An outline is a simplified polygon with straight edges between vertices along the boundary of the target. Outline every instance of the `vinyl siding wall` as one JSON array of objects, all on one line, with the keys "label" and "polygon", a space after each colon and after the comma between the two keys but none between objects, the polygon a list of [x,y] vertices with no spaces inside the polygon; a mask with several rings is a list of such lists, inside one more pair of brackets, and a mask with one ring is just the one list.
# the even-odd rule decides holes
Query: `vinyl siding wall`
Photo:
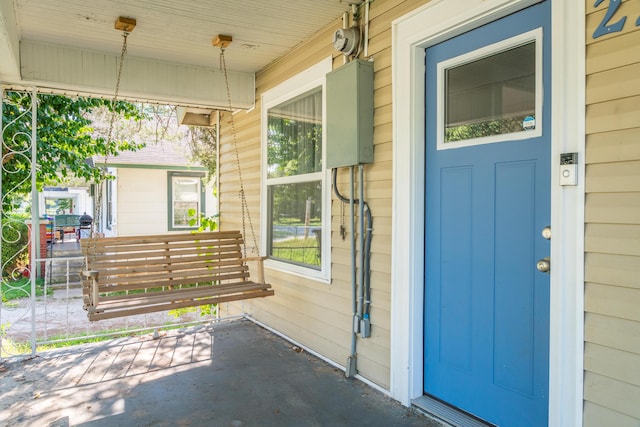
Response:
[{"label": "vinyl siding wall", "polygon": [[[132,168],[118,168],[116,183],[117,187],[116,198],[116,210],[115,219],[116,223],[113,229],[114,235],[122,236],[160,234],[168,232],[168,209],[169,205],[167,183],[168,170],[162,169]],[[207,215],[215,214],[215,200],[213,196],[212,186],[208,186],[206,190],[205,205]],[[189,230],[177,230],[170,233],[181,233]]]},{"label": "vinyl siding wall", "polygon": [[[375,0],[370,7],[369,57],[374,59],[374,88],[374,164],[365,166],[365,197],[372,211],[374,224],[371,258],[372,307],[371,311],[372,335],[369,339],[358,339],[358,370],[360,374],[384,388],[389,388],[390,376],[390,307],[392,166],[391,79],[391,21],[425,3],[420,1]],[[350,351],[352,318],[350,248],[349,235],[344,242],[339,235],[340,213],[340,202],[332,195],[332,281],[328,284],[273,270],[266,270],[267,280],[274,285],[275,296],[262,300],[253,300],[245,302],[245,309],[260,321],[341,365],[345,364]],[[339,16],[334,23],[280,60],[260,71],[256,77],[256,106],[251,112],[238,112],[233,118],[243,183],[253,226],[259,245],[261,141],[260,137],[261,94],[331,55],[334,69],[343,64],[343,56],[332,48],[332,33],[342,26]],[[221,229],[242,229],[242,212],[238,197],[240,185],[231,128],[230,116],[228,112],[221,120],[220,175]],[[342,192],[347,193],[349,176],[347,170],[341,170],[337,178]],[[245,237],[249,247],[254,246],[249,219],[245,216]],[[345,206],[347,221],[349,208]]]},{"label": "vinyl siding wall", "polygon": [[586,66],[587,76],[586,99],[586,158],[585,291],[584,426],[640,426],[640,27],[635,25],[640,13],[640,2],[628,0],[623,2],[608,23],[615,23],[627,15],[627,21],[622,31],[592,39],[592,35],[596,27],[603,21],[609,2],[604,2],[596,9],[592,0],[586,0]]},{"label": "vinyl siding wall", "polygon": [[117,235],[122,236],[154,234],[159,234],[167,231],[167,205],[166,170],[148,170],[119,168],[116,182],[117,186],[117,211],[116,215]]}]

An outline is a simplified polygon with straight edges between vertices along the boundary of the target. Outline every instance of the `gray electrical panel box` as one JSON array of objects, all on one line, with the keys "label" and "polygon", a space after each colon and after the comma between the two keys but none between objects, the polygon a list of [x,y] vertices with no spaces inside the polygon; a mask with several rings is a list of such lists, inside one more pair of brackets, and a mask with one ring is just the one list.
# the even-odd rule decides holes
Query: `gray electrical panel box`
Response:
[{"label": "gray electrical panel box", "polygon": [[326,93],[327,115],[326,132],[327,138],[326,167],[330,169],[373,162],[373,115],[374,111],[373,66],[372,62],[360,60],[354,60],[327,74],[326,79]]}]

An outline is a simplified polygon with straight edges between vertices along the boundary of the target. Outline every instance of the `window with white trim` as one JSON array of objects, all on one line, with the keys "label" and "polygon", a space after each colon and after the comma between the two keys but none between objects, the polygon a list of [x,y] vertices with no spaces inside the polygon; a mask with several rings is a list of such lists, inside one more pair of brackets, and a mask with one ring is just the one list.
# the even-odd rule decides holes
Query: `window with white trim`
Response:
[{"label": "window with white trim", "polygon": [[327,280],[330,276],[328,271],[330,248],[329,220],[330,216],[327,183],[328,174],[324,167],[324,91],[325,74],[331,70],[331,60],[316,65],[264,94],[262,98],[263,171],[262,250],[269,258],[269,266],[310,277]]},{"label": "window with white trim", "polygon": [[169,230],[198,229],[200,214],[205,212],[205,194],[202,189],[202,183],[203,173],[175,172],[168,172],[169,202]]}]

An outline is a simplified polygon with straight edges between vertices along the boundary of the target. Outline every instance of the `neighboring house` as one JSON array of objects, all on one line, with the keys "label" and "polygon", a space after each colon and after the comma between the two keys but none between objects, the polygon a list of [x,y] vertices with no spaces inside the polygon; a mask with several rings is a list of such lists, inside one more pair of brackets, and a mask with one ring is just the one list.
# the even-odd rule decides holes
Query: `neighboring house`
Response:
[{"label": "neighboring house", "polygon": [[74,214],[81,215],[85,212],[91,213],[92,207],[89,193],[87,188],[79,187],[45,187],[43,191],[39,193],[39,208],[41,216],[53,216],[59,214]]},{"label": "neighboring house", "polygon": [[89,193],[89,189],[84,187],[45,187],[43,191],[39,193],[39,199],[38,203],[39,207],[40,217],[45,218],[51,221],[47,233],[47,240],[63,239],[70,234],[75,240],[79,235],[79,223],[76,224],[78,218],[85,213],[91,214],[93,208],[92,199]]},{"label": "neighboring house", "polygon": [[[354,196],[367,201],[373,218],[370,264],[371,292],[355,296],[370,305],[364,333],[354,336],[353,276],[361,277],[362,266],[352,269],[350,207],[333,194],[326,152],[336,141],[328,141],[329,73],[346,65],[343,56],[333,46],[348,45],[349,37],[333,36],[343,25],[337,8],[331,24],[253,70],[231,75],[236,112],[221,112],[219,159],[220,228],[245,230],[246,241],[268,258],[265,274],[275,290],[274,297],[246,302],[243,308],[252,318],[348,372],[356,368],[358,377],[408,406],[414,404],[447,419],[462,416],[456,408],[500,426],[636,426],[640,424],[640,48],[640,2],[561,0],[377,0],[368,2],[367,44],[359,54],[373,65],[373,93],[362,92],[353,109],[373,107],[373,158],[365,157],[363,193]],[[173,231],[176,227],[175,183],[189,191],[195,169],[139,159],[124,163],[124,157],[107,161],[116,178],[105,203],[108,215],[102,219],[105,232],[123,235]],[[197,50],[188,22],[175,33],[162,28],[172,43],[183,31],[191,38],[178,45],[181,52],[155,59],[134,58],[123,81],[123,98],[159,100],[210,109],[204,121],[213,124],[213,110],[227,105],[221,80],[209,81],[222,73],[196,64],[186,72],[175,63],[188,61],[186,46]],[[14,69],[47,87],[108,93],[103,64],[116,64],[116,54],[97,54],[81,45],[49,50],[56,61],[41,53],[50,41],[27,38],[21,42],[22,56],[10,43],[0,44],[0,52],[11,52],[1,66]],[[248,0],[254,8],[278,4],[277,13],[254,15],[265,22],[292,10],[297,16],[270,26],[255,25],[250,31],[265,31],[261,40],[226,49],[238,63],[285,41],[279,29],[292,27],[320,2],[305,2],[305,6]],[[308,259],[279,252],[287,229],[313,229],[314,257]],[[73,61],[102,73],[64,80],[47,68]],[[251,7],[238,12],[235,2],[226,2],[219,19],[252,18]],[[350,167],[340,167],[336,180],[341,193],[350,196]],[[15,3],[21,27],[30,26],[30,14],[19,14],[30,2]],[[9,35],[19,32],[11,14],[5,13]],[[319,17],[338,0],[325,2],[313,12]],[[34,20],[31,37],[48,33]],[[65,28],[81,32],[80,25],[49,28],[51,34]],[[238,190],[244,188],[250,222]],[[349,136],[356,128],[356,120],[341,133]],[[337,144],[350,147],[356,135]],[[206,13],[191,10],[192,15],[206,20]]]},{"label": "neighboring house", "polygon": [[[189,224],[191,218],[188,214],[191,209],[209,216],[216,212],[216,201],[213,195],[213,183],[206,184],[204,179],[207,175],[206,168],[189,164],[186,154],[187,147],[178,143],[164,141],[159,143],[150,143],[140,150],[133,152],[124,152],[116,156],[107,158],[106,167],[113,179],[106,181],[103,186],[100,226],[97,228],[107,236],[122,236],[156,234],[193,230],[198,228]],[[105,164],[105,158],[95,158],[96,166]],[[98,197],[94,197],[94,202],[98,203]]]}]

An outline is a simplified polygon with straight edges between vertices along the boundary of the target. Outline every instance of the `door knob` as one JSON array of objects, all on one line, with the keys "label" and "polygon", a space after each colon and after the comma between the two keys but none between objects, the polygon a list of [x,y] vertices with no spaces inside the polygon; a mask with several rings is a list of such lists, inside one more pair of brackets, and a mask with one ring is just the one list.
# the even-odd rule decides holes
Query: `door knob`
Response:
[{"label": "door knob", "polygon": [[538,260],[536,266],[537,270],[541,272],[548,273],[550,272],[550,261],[549,257],[545,257],[545,258]]}]

